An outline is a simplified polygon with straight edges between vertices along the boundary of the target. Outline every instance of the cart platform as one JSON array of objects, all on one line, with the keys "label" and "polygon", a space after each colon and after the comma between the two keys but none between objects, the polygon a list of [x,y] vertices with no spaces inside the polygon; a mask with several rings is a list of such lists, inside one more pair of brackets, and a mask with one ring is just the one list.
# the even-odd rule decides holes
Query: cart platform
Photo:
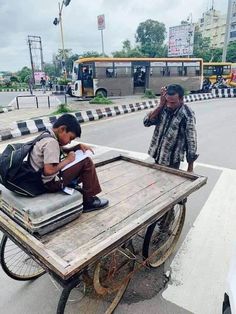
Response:
[{"label": "cart platform", "polygon": [[153,164],[123,156],[119,156],[97,164],[97,172],[102,188],[102,195],[109,200],[109,207],[98,211],[82,214],[79,218],[56,230],[41,237],[33,236],[0,210],[0,229],[27,252],[31,254],[42,266],[65,282],[90,264],[95,262],[135,235],[142,229],[150,225],[176,204],[206,183],[206,178],[198,175]]}]

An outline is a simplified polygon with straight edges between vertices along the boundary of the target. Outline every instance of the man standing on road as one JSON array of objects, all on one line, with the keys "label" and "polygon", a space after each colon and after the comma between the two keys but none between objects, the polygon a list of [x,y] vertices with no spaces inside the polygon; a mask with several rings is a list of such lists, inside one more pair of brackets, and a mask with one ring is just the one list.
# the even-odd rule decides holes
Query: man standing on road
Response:
[{"label": "man standing on road", "polygon": [[41,78],[40,82],[43,93],[46,93],[46,81],[44,77],[41,77]]},{"label": "man standing on road", "polygon": [[144,119],[144,126],[148,127],[154,125],[156,126],[153,135],[148,153],[154,158],[157,164],[168,166],[177,169],[180,167],[180,162],[184,160],[185,153],[188,164],[187,170],[191,172],[193,171],[193,165],[198,156],[197,153],[197,145],[196,122],[194,113],[188,106],[183,103],[184,90],[180,85],[174,84],[161,89],[161,94],[160,103],[158,107],[147,115]]}]

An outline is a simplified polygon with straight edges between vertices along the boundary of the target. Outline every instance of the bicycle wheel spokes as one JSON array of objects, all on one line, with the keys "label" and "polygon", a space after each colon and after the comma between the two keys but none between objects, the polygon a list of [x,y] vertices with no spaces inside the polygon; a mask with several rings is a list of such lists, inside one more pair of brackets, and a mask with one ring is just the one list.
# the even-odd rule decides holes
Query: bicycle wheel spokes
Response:
[{"label": "bicycle wheel spokes", "polygon": [[[73,312],[73,304],[76,303],[74,307],[78,313],[84,313],[109,314],[113,312],[123,295],[129,282],[130,278],[129,274],[133,271],[135,262],[133,246],[130,242],[127,246],[121,248],[109,254],[100,260],[97,264],[86,271],[86,278],[93,278],[93,285],[89,284],[90,280],[87,280],[88,284],[86,284],[82,279],[79,285],[71,291],[65,307],[65,314]],[[81,278],[84,279],[82,274]]]},{"label": "bicycle wheel spokes", "polygon": [[153,267],[157,267],[164,263],[166,259],[170,256],[173,251],[181,233],[183,227],[185,216],[185,205],[177,204],[165,214],[154,224],[148,227],[147,230],[144,241],[143,250],[143,255],[145,259],[148,258],[148,264]]},{"label": "bicycle wheel spokes", "polygon": [[7,275],[14,279],[19,280],[28,280],[35,279],[45,273],[44,269],[39,265],[27,254],[5,235],[4,235],[1,242],[1,264],[3,269]]}]

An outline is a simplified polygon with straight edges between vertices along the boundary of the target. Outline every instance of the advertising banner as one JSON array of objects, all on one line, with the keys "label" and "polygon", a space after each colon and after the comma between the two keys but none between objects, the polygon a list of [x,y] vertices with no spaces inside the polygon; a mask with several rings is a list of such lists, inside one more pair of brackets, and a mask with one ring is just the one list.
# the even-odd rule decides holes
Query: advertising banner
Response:
[{"label": "advertising banner", "polygon": [[185,24],[187,25],[181,25],[169,28],[169,37],[168,52],[168,56],[170,57],[189,56],[193,55],[194,32],[194,25],[190,24]]}]

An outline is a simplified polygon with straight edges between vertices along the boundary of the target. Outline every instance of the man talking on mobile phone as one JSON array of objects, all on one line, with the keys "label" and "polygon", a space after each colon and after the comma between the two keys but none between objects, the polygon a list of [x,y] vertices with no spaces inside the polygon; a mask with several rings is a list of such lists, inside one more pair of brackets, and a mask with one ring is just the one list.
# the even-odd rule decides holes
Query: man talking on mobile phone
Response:
[{"label": "man talking on mobile phone", "polygon": [[154,159],[157,164],[168,166],[177,169],[179,169],[181,161],[184,161],[185,154],[188,165],[187,171],[192,172],[194,163],[198,156],[197,153],[197,144],[196,121],[194,112],[183,102],[184,90],[179,84],[173,84],[161,89],[160,105],[147,115],[144,119],[144,126],[149,127],[155,124],[155,128],[148,153]]}]

